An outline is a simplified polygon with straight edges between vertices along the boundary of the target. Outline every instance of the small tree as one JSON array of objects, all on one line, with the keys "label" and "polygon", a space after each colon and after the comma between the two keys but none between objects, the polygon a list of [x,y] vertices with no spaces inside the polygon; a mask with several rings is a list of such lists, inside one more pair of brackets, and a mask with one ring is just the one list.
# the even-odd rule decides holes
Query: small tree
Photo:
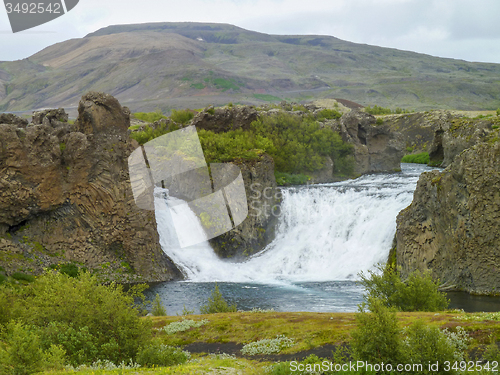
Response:
[{"label": "small tree", "polygon": [[167,312],[161,301],[159,294],[156,294],[156,296],[152,304],[152,308],[151,312],[153,316],[166,316],[167,314]]},{"label": "small tree", "polygon": [[[369,299],[368,303],[360,306],[360,313],[356,315],[357,327],[351,334],[353,339],[351,345],[353,356],[355,360],[366,361],[370,363],[397,363],[401,358],[401,354],[400,350],[402,343],[401,334],[396,315],[394,311],[385,306],[380,299]],[[364,310],[367,305],[370,311],[369,313]]]},{"label": "small tree", "polygon": [[200,307],[201,314],[207,314],[227,312],[236,312],[237,310],[236,304],[230,305],[229,306],[219,290],[217,283],[214,290],[209,298],[208,297],[207,303]]},{"label": "small tree", "polygon": [[377,265],[379,273],[370,271],[368,277],[362,273],[359,275],[361,279],[360,283],[366,288],[365,300],[380,299],[385,306],[395,308],[401,311],[441,311],[447,309],[449,302],[446,295],[438,290],[438,282],[433,280],[428,272],[422,273],[419,271],[412,272],[406,280],[402,281],[398,272],[393,266],[389,266]]}]

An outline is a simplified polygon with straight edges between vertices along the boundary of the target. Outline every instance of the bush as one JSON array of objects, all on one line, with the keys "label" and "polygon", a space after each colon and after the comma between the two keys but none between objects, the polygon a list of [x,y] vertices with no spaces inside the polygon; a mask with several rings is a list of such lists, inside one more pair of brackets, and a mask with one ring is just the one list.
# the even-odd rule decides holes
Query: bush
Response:
[{"label": "bush", "polygon": [[191,110],[187,109],[183,110],[177,110],[173,109],[170,117],[172,121],[179,123],[186,124],[190,122],[193,118],[194,114]]},{"label": "bush", "polygon": [[138,112],[133,114],[134,117],[140,120],[147,122],[152,123],[161,119],[163,119],[168,118],[159,110],[158,110],[154,112]]},{"label": "bush", "polygon": [[342,117],[342,113],[339,112],[339,111],[331,109],[323,109],[317,113],[317,119],[318,121],[322,121],[326,119],[337,119],[341,117]]},{"label": "bush", "polygon": [[384,115],[391,114],[393,113],[391,109],[382,107],[380,106],[375,105],[372,107],[369,106],[365,107],[365,112],[366,112],[373,115]]},{"label": "bush", "polygon": [[161,301],[159,294],[156,294],[156,296],[152,304],[152,308],[151,312],[153,316],[166,316],[167,314],[167,312]]},{"label": "bush", "polygon": [[187,319],[188,320],[182,320],[177,322],[173,322],[167,325],[163,328],[163,331],[167,333],[168,335],[176,333],[185,331],[191,328],[197,328],[202,326],[208,323],[209,321],[205,319],[204,319],[200,321],[196,321]]},{"label": "bush", "polygon": [[130,134],[130,137],[136,140],[140,144],[142,145],[153,139],[154,139],[168,133],[180,129],[175,123],[167,124],[163,122],[153,129],[151,126],[146,126],[144,131],[134,132]]},{"label": "bush", "polygon": [[32,282],[35,280],[34,276],[26,274],[19,272],[17,272],[11,275],[13,279],[21,281]]},{"label": "bush", "polygon": [[206,304],[200,307],[200,314],[207,314],[229,312],[236,312],[237,310],[236,304],[230,305],[225,300],[220,292],[217,283],[214,290],[211,295],[208,299]]},{"label": "bush", "polygon": [[364,311],[362,306],[360,313],[356,315],[357,327],[351,334],[352,338],[351,347],[354,359],[374,364],[378,363],[395,364],[400,363],[402,356],[401,350],[402,340],[397,318],[395,312],[387,307],[378,299],[369,299],[369,305],[370,313]]},{"label": "bush", "polygon": [[88,363],[98,359],[107,360],[117,363],[135,358],[139,347],[144,346],[151,338],[151,322],[139,318],[138,312],[134,307],[134,297],[140,294],[139,287],[132,288],[128,294],[124,293],[122,286],[114,284],[108,285],[100,285],[96,277],[86,272],[81,273],[78,277],[74,278],[60,272],[50,271],[37,278],[35,282],[24,287],[19,293],[12,308],[17,318],[28,326],[38,326],[43,350],[47,350],[53,344],[59,344],[66,349],[74,364]]},{"label": "bush", "polygon": [[271,354],[275,354],[279,353],[284,349],[294,346],[295,341],[283,335],[279,335],[273,339],[266,339],[260,340],[256,342],[252,342],[243,346],[241,353],[245,355]]},{"label": "bush", "polygon": [[157,341],[155,341],[140,350],[137,356],[137,363],[142,366],[171,366],[184,363],[190,358],[190,354],[187,352],[175,347],[165,345]]},{"label": "bush", "polygon": [[450,339],[445,332],[440,331],[438,327],[428,327],[420,320],[412,324],[406,331],[406,337],[403,343],[402,347],[404,363],[415,364],[421,364],[424,366],[420,372],[415,366],[415,371],[412,371],[413,374],[428,374],[427,364],[439,362],[440,366],[438,371],[432,371],[436,374],[448,374],[455,373],[455,371],[444,371],[444,361],[454,362],[463,360],[463,348],[459,347],[454,340]]},{"label": "bush", "polygon": [[401,311],[441,311],[446,309],[449,305],[449,301],[444,293],[438,291],[438,282],[433,281],[429,273],[420,273],[418,270],[410,274],[407,280],[402,281],[398,272],[394,267],[388,266],[384,269],[383,265],[377,265],[378,273],[370,271],[368,278],[362,273],[359,275],[361,279],[360,283],[365,287],[367,293],[364,297],[367,302],[378,298],[384,306],[395,308]]},{"label": "bush", "polygon": [[43,370],[45,365],[44,361],[45,353],[41,350],[40,339],[34,328],[29,327],[20,322],[11,322],[7,327],[6,345],[5,349],[0,348],[0,373],[5,374],[22,375],[35,373]]},{"label": "bush", "polygon": [[312,179],[308,176],[303,174],[292,174],[280,172],[275,172],[275,176],[277,184],[277,185],[281,186],[296,185],[300,185],[305,184]]},{"label": "bush", "polygon": [[430,160],[429,154],[426,152],[421,152],[423,153],[416,154],[406,155],[402,158],[401,162],[406,163],[411,163],[428,164]]}]

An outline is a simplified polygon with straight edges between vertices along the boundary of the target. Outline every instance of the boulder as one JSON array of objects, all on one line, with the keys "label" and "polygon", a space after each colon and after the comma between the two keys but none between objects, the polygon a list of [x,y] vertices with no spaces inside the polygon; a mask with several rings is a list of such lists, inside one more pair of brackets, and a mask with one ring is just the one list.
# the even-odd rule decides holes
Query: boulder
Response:
[{"label": "boulder", "polygon": [[119,131],[126,132],[130,126],[130,110],[126,107],[121,106],[117,99],[108,94],[94,92],[90,92],[82,97],[78,107],[78,117],[75,123],[76,130],[85,134],[97,134],[102,132]]},{"label": "boulder", "polygon": [[32,119],[32,124],[35,125],[41,125],[41,124],[50,126],[54,127],[61,126],[68,122],[68,115],[63,108],[57,109],[50,109],[41,111],[37,111],[33,112]]},{"label": "boulder", "polygon": [[5,124],[14,125],[19,128],[24,128],[28,125],[28,121],[27,120],[13,114],[9,113],[0,113],[0,124]]}]

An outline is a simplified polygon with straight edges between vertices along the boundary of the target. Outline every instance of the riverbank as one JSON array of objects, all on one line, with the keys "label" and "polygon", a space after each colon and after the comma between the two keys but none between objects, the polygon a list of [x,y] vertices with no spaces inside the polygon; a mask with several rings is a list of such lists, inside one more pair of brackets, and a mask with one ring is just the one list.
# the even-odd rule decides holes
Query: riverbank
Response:
[{"label": "riverbank", "polygon": [[[302,361],[312,355],[334,362],[334,353],[338,347],[347,347],[351,339],[351,332],[356,326],[356,313],[308,313],[304,312],[288,313],[268,311],[270,312],[244,312],[201,315],[154,317],[143,318],[152,320],[154,336],[165,344],[181,346],[192,354],[192,359],[185,364],[169,367],[149,369],[113,370],[87,370],[76,372],[80,374],[201,374],[263,374],[269,366],[286,361]],[[401,327],[408,326],[421,319],[427,326],[436,327],[454,332],[461,326],[470,338],[467,350],[470,360],[479,360],[492,337],[497,341],[500,339],[500,313],[466,313],[456,310],[450,310],[445,312],[396,313]],[[275,354],[244,355],[241,351],[244,345],[259,340],[276,338],[279,334],[293,340],[293,345]],[[188,319],[198,322],[204,320],[204,325],[169,334],[163,329],[170,324]],[[46,372],[45,375],[63,374],[68,372]]]}]

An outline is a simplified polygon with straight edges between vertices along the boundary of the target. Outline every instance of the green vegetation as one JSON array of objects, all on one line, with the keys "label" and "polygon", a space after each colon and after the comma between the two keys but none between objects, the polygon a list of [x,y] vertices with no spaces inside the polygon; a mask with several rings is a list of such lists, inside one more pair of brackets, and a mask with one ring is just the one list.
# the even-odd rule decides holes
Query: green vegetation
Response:
[{"label": "green vegetation", "polygon": [[500,116],[500,109],[499,107],[496,111],[496,115],[499,116]]},{"label": "green vegetation", "polygon": [[[281,184],[290,184],[303,183],[309,180],[306,174],[323,168],[324,159],[327,155],[333,159],[337,175],[348,177],[352,175],[354,169],[353,146],[342,141],[341,136],[327,128],[321,128],[312,115],[302,117],[283,112],[270,116],[263,116],[252,123],[249,130],[238,129],[220,133],[202,129],[198,130],[200,140],[207,162],[211,163],[232,161],[238,159],[255,159],[265,152],[273,157],[276,171]],[[157,137],[178,129],[177,124],[161,124],[154,129],[148,125],[144,131],[130,133],[131,137],[143,144]],[[188,122],[193,116],[192,111],[177,111],[173,110],[172,119],[177,122]],[[341,114],[334,110],[325,110],[320,114],[320,118],[338,118]],[[214,113],[214,109],[210,108],[207,112]]]},{"label": "green vegetation", "polygon": [[394,110],[393,110],[376,105],[372,106],[374,107],[367,106],[364,110],[368,113],[374,115],[384,115],[395,114],[410,113],[410,111],[398,107]]},{"label": "green vegetation", "polygon": [[200,309],[201,314],[210,314],[228,312],[235,312],[237,309],[236,304],[229,305],[223,297],[219,289],[217,283],[214,290],[211,295],[208,299],[205,305],[201,306]]},{"label": "green vegetation", "polygon": [[153,139],[154,139],[165,134],[179,129],[178,125],[174,123],[169,124],[161,123],[158,127],[154,128],[150,126],[146,126],[144,131],[130,133],[130,137],[136,140],[141,145],[146,143]]},{"label": "green vegetation", "polygon": [[281,172],[275,172],[275,175],[276,181],[279,186],[300,185],[306,184],[306,183],[312,179],[308,176],[304,174],[292,174]]},{"label": "green vegetation", "polygon": [[400,311],[441,311],[447,309],[449,302],[444,293],[438,291],[438,282],[433,280],[429,273],[412,272],[405,281],[401,280],[399,273],[394,267],[390,266],[385,267],[379,264],[377,272],[369,271],[368,277],[362,273],[359,275],[361,279],[360,283],[366,288],[365,303],[371,304],[372,300],[378,300],[383,306],[387,307],[394,308]]},{"label": "green vegetation", "polygon": [[205,88],[205,85],[201,83],[194,83],[196,84],[191,84],[191,86],[189,87],[194,88],[200,90]]},{"label": "green vegetation", "polygon": [[116,364],[136,358],[139,349],[148,345],[151,339],[151,330],[150,321],[141,319],[138,310],[134,307],[134,297],[142,296],[141,291],[145,286],[132,287],[128,293],[124,293],[122,287],[114,284],[106,286],[98,283],[96,277],[84,272],[75,277],[71,277],[64,273],[53,270],[38,277],[35,281],[20,288],[13,285],[0,287],[1,324],[4,329],[0,337],[0,361],[4,367],[0,373],[15,374],[20,373],[17,368],[27,368],[31,372],[57,367],[62,363],[74,365],[90,364],[97,360],[107,360]]},{"label": "green vegetation", "polygon": [[406,163],[412,163],[427,164],[430,162],[430,158],[428,153],[426,152],[422,152],[422,153],[406,155],[402,158],[401,162]]},{"label": "green vegetation", "polygon": [[293,339],[288,338],[283,335],[277,335],[276,338],[270,339],[264,339],[254,342],[249,343],[243,346],[241,353],[245,355],[270,354],[279,353],[284,349],[292,347],[295,343]]},{"label": "green vegetation", "polygon": [[268,94],[253,94],[254,98],[258,99],[259,100],[266,101],[270,102],[281,101],[281,98]]},{"label": "green vegetation", "polygon": [[142,366],[146,366],[150,367],[157,366],[170,366],[185,363],[190,357],[189,353],[175,347],[163,344],[158,341],[153,341],[153,342],[138,352],[137,359],[137,363]]},{"label": "green vegetation", "polygon": [[173,109],[170,117],[172,121],[183,124],[187,124],[188,123],[193,119],[194,115],[193,111],[189,110],[190,109],[181,110],[177,110]]},{"label": "green vegetation", "polygon": [[318,121],[322,121],[326,119],[338,119],[343,115],[339,111],[331,109],[322,109],[317,115],[317,119]]},{"label": "green vegetation", "polygon": [[168,118],[159,110],[155,111],[157,112],[138,112],[133,114],[134,117],[140,120],[147,122],[152,123],[161,119],[163,119]]},{"label": "green vegetation", "polygon": [[166,316],[167,314],[167,312],[161,301],[159,294],[156,294],[154,301],[153,300],[152,305],[151,314],[154,316]]},{"label": "green vegetation", "polygon": [[20,281],[25,281],[30,283],[34,281],[36,279],[31,275],[19,272],[15,272],[10,276],[14,279]]}]

